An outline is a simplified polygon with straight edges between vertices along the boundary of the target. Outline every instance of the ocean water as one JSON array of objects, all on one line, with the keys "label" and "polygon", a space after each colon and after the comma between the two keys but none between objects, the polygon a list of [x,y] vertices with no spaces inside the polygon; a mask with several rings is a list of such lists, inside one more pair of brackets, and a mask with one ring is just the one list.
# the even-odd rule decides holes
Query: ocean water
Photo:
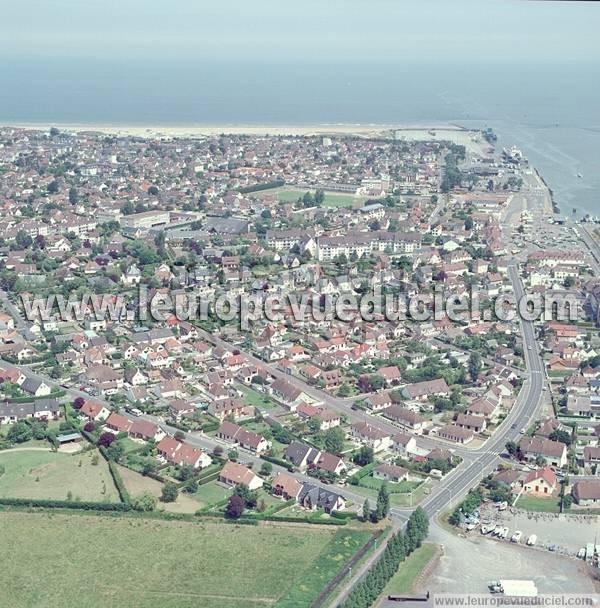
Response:
[{"label": "ocean water", "polygon": [[600,57],[573,64],[500,61],[492,64],[477,62],[449,63],[384,61],[288,62],[203,61],[187,57],[177,60],[80,60],[63,57],[40,60],[24,57],[4,57],[0,63],[0,124],[28,123],[51,124],[195,125],[200,124],[420,124],[453,123],[471,127],[491,127],[498,133],[500,145],[519,145],[546,179],[563,211],[570,214],[572,207],[600,216]]}]

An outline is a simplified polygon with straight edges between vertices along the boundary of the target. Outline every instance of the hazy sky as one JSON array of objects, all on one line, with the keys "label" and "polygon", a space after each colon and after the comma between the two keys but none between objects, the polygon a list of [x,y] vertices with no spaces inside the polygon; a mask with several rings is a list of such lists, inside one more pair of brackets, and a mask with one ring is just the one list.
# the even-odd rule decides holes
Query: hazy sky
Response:
[{"label": "hazy sky", "polygon": [[252,61],[309,59],[322,61],[355,60],[460,60],[465,58],[484,61],[503,59],[531,61],[559,58],[568,61],[600,58],[600,6],[593,2],[551,2],[520,0],[296,0],[220,0],[216,2],[195,0],[0,0],[0,55],[49,57],[60,56],[126,59],[130,57],[191,57],[195,59]]}]

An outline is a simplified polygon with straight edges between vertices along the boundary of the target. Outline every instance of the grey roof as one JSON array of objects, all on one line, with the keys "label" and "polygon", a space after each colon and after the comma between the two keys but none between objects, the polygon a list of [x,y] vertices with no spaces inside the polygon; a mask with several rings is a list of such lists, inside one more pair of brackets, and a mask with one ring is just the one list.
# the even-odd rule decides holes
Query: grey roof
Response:
[{"label": "grey roof", "polygon": [[298,502],[306,506],[307,505],[311,508],[322,508],[328,511],[332,509],[340,498],[344,500],[341,495],[312,484],[306,483],[303,486],[298,496]]},{"label": "grey roof", "polygon": [[285,458],[291,461],[294,465],[299,466],[305,459],[309,463],[314,462],[318,459],[320,452],[308,445],[298,442],[294,442],[289,445],[285,451]]}]

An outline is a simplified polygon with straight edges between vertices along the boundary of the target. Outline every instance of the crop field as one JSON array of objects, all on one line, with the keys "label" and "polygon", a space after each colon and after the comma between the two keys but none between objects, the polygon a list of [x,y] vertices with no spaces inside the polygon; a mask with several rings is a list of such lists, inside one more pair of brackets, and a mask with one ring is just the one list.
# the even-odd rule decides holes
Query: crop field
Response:
[{"label": "crop field", "polygon": [[249,526],[221,523],[169,521],[132,516],[116,516],[38,512],[5,511],[0,518],[0,532],[6,554],[10,556],[0,573],[0,605],[21,608],[37,607],[52,608],[124,606],[174,608],[231,608],[254,608],[262,606],[305,607],[316,597],[325,584],[369,537],[370,533],[362,530],[280,525]]},{"label": "crop field", "polygon": [[5,497],[66,500],[69,496],[72,500],[118,502],[119,498],[106,462],[96,450],[75,454],[70,454],[41,450],[18,450],[0,452],[0,466],[4,469],[0,479],[0,496]]}]

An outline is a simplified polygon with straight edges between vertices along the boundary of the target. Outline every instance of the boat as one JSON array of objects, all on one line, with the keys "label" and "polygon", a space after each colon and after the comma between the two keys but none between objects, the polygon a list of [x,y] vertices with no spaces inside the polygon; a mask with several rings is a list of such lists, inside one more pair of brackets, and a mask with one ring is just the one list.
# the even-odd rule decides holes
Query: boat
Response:
[{"label": "boat", "polygon": [[583,178],[583,174],[580,172],[579,172],[575,175],[579,178]]}]

